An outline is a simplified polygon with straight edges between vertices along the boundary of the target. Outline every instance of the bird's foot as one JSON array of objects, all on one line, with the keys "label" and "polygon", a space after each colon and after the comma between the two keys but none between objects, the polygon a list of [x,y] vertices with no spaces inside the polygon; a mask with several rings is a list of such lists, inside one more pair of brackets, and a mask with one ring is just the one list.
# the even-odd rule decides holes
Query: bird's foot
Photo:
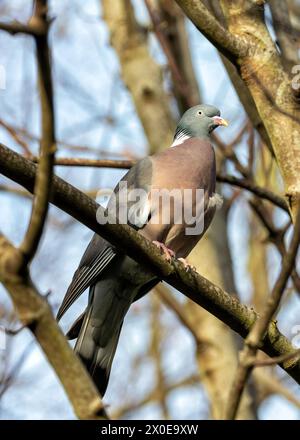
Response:
[{"label": "bird's foot", "polygon": [[187,259],[183,258],[178,258],[178,261],[182,262],[186,271],[196,271],[196,270],[195,266],[192,265],[188,263]]},{"label": "bird's foot", "polygon": [[175,258],[175,252],[170,249],[164,244],[158,241],[153,241],[152,243],[157,246],[160,250],[162,250],[164,255],[165,255],[167,261],[171,261],[172,258]]}]

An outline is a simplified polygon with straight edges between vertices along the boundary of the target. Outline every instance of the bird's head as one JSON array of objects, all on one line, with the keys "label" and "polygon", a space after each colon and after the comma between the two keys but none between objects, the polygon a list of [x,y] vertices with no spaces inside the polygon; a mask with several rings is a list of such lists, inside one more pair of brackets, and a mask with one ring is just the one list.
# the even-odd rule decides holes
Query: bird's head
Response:
[{"label": "bird's head", "polygon": [[190,137],[207,138],[211,134],[213,130],[219,126],[227,126],[228,122],[224,119],[220,117],[220,110],[211,105],[203,104],[192,107],[185,112],[179,122],[176,130],[175,137],[181,136],[185,135]]}]

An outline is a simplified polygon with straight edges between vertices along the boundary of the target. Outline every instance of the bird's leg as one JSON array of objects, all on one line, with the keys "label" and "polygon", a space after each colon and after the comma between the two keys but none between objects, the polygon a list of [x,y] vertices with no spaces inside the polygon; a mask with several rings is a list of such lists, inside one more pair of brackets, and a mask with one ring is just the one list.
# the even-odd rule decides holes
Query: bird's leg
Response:
[{"label": "bird's leg", "polygon": [[152,243],[157,246],[160,250],[162,250],[167,260],[167,261],[171,261],[172,258],[175,258],[175,252],[168,248],[165,244],[158,241],[153,241]]},{"label": "bird's leg", "polygon": [[178,258],[178,261],[182,262],[186,270],[187,271],[191,271],[189,270],[195,271],[196,271],[196,270],[195,266],[194,266],[189,263],[188,263],[187,259],[183,258]]}]

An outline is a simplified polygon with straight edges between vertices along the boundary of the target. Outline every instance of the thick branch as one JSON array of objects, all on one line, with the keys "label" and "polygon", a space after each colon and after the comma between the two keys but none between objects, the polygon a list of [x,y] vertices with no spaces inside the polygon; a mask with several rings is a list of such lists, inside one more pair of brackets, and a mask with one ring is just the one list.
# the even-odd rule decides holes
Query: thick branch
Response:
[{"label": "thick branch", "polygon": [[18,268],[22,266],[23,254],[17,249],[0,233],[0,280],[9,292],[21,322],[29,328],[37,340],[59,378],[68,396],[76,414],[80,418],[101,418],[105,417],[102,403],[97,391],[86,370],[69,345],[53,316],[50,308],[46,299],[40,295],[30,279],[29,275],[26,270],[21,273],[17,272]]},{"label": "thick branch", "polygon": [[[285,189],[293,221],[295,221],[297,212],[300,205],[300,133],[300,114],[299,107],[292,92],[290,80],[282,66],[281,60],[264,21],[263,7],[249,0],[222,0],[221,4],[228,24],[228,30],[224,30],[215,18],[211,16],[200,1],[177,0],[177,2],[202,33],[228,58],[232,61],[231,41],[238,41],[241,45],[237,44],[237,64],[238,70],[244,82],[248,87],[271,142],[278,165],[284,181]],[[225,31],[218,34],[218,26]]]},{"label": "thick branch", "polygon": [[290,21],[289,13],[287,3],[286,1],[270,0],[269,3],[273,21],[273,24],[281,51],[283,60],[286,70],[290,72],[291,67],[294,65],[299,64],[298,50],[297,45],[297,39],[294,31]]},{"label": "thick branch", "polygon": [[241,56],[246,54],[248,49],[247,44],[243,40],[232,34],[220,24],[217,20],[204,5],[201,0],[175,0],[185,13],[200,31],[214,44],[217,49],[233,62]]},{"label": "thick branch", "polygon": [[[168,283],[182,292],[191,299],[216,316],[244,338],[246,337],[257,316],[255,312],[240,303],[237,299],[195,272],[187,272],[181,262],[175,261],[171,264],[166,261],[155,245],[145,239],[132,228],[127,225],[98,224],[96,217],[97,210],[101,209],[97,203],[71,185],[59,178],[54,176],[52,191],[52,203],[78,220],[108,240],[114,245],[124,251],[135,260],[141,263],[154,272]],[[34,181],[36,170],[36,165],[0,144],[0,172],[23,186],[31,192],[33,191]],[[271,357],[277,356],[294,351],[294,347],[278,330],[274,321],[268,327],[261,349]],[[284,370],[300,384],[300,360],[283,366]]]}]

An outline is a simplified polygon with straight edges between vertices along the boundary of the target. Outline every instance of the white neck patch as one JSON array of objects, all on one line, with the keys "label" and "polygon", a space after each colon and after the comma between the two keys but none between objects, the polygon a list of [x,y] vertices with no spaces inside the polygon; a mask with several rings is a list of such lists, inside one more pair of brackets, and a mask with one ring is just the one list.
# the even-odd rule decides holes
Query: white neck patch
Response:
[{"label": "white neck patch", "polygon": [[175,138],[171,146],[169,147],[173,147],[181,144],[187,140],[191,138],[191,136],[183,134],[180,134],[179,136]]}]

